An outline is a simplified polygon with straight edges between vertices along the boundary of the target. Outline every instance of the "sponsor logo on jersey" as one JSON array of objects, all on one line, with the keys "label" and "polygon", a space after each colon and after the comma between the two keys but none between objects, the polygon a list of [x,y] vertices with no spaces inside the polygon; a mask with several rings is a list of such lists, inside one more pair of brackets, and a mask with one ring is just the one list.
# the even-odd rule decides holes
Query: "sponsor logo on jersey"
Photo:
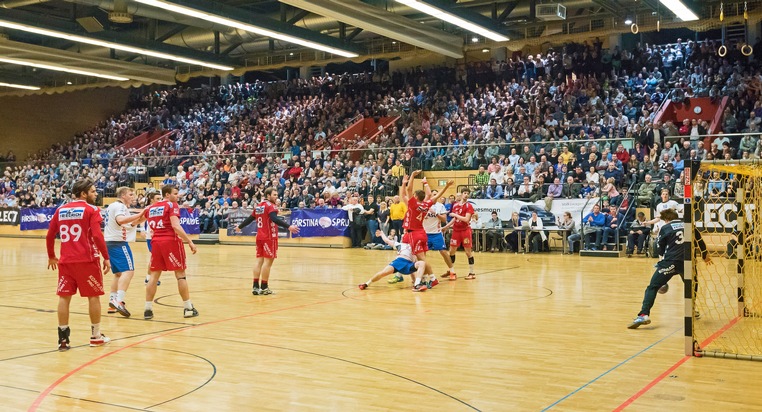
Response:
[{"label": "sponsor logo on jersey", "polygon": [[264,214],[265,208],[264,206],[256,206],[254,210],[255,214],[259,215]]},{"label": "sponsor logo on jersey", "polygon": [[149,210],[149,217],[151,218],[158,217],[162,217],[164,214],[164,206],[159,206],[161,207],[157,207],[150,209]]},{"label": "sponsor logo on jersey", "polygon": [[59,209],[59,221],[70,220],[80,220],[84,217],[85,207],[76,207],[78,208]]}]

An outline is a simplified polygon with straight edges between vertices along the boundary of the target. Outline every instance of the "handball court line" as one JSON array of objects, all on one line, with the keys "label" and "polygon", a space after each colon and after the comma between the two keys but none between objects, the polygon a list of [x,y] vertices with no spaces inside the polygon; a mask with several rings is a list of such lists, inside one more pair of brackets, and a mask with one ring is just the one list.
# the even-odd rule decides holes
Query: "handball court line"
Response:
[{"label": "handball court line", "polygon": [[37,411],[42,402],[48,395],[65,381],[72,376],[83,369],[101,360],[130,348],[164,337],[184,331],[221,323],[263,315],[281,312],[313,306],[347,300],[344,296],[328,300],[260,312],[224,319],[209,322],[168,331],[152,337],[138,341],[123,347],[97,357],[86,362],[66,373],[47,387],[34,401],[27,411],[32,412]]},{"label": "handball court line", "polygon": [[677,329],[659,340],[655,342],[609,369],[583,385],[541,410],[543,412],[547,411],[594,383],[605,376],[637,357],[649,350],[673,335],[683,329]]},{"label": "handball court line", "polygon": [[[613,412],[619,412],[623,410],[651,389],[692,357],[691,355],[686,355],[641,389],[623,403],[613,410]],[[736,317],[727,324],[704,341],[700,345],[702,348],[709,344],[738,322],[741,317]]]}]

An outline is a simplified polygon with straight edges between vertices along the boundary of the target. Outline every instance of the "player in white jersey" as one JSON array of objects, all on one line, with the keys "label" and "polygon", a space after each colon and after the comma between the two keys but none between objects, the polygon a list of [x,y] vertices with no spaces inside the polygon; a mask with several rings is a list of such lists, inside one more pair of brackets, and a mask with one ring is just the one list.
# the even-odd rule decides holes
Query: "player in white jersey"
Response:
[{"label": "player in white jersey", "polygon": [[662,189],[660,194],[661,198],[661,202],[655,207],[655,218],[645,223],[653,225],[653,229],[652,231],[653,235],[658,235],[659,230],[665,223],[661,218],[661,212],[667,209],[672,209],[676,212],[681,216],[682,215],[682,211],[679,203],[675,201],[670,199],[670,194],[668,189]]},{"label": "player in white jersey", "polygon": [[[445,241],[442,229],[442,223],[447,224],[447,211],[444,205],[444,197],[439,197],[437,202],[433,203],[423,221],[423,226],[428,238],[428,249],[431,251],[437,251],[439,252],[448,268],[448,270],[444,276],[454,275],[453,264],[450,258],[447,245]],[[433,274],[429,278],[428,287],[430,288],[435,287],[439,282]],[[438,194],[438,190],[432,190],[431,194],[433,198]]]},{"label": "player in white jersey", "polygon": [[[147,203],[146,207],[147,207],[161,200],[162,200],[161,193],[157,191],[152,191],[146,194]],[[146,245],[150,253],[152,250],[152,241],[153,231],[147,223],[145,226],[145,233]],[[147,267],[147,272],[145,282],[145,284],[148,284],[150,277],[150,264]],[[161,280],[157,280],[157,286],[161,284]]]},{"label": "player in white jersey", "polygon": [[[424,261],[417,259],[412,250],[410,243],[412,240],[412,234],[406,233],[402,238],[402,243],[391,240],[381,231],[377,229],[376,236],[381,237],[383,241],[394,248],[397,252],[398,257],[377,273],[368,281],[358,286],[360,290],[365,290],[370,284],[396,272],[404,275],[413,274],[420,279],[426,274],[431,274],[431,267]],[[413,292],[422,292],[428,289],[427,284],[421,283],[413,287]]]},{"label": "player in white jersey", "polygon": [[130,317],[130,312],[125,308],[124,299],[135,269],[133,256],[129,244],[135,241],[136,235],[136,226],[142,218],[141,214],[132,215],[128,208],[134,201],[135,197],[133,189],[126,187],[121,187],[116,190],[117,200],[108,206],[106,224],[104,231],[104,236],[109,253],[111,270],[114,275],[111,285],[108,313],[117,312],[125,317]]}]

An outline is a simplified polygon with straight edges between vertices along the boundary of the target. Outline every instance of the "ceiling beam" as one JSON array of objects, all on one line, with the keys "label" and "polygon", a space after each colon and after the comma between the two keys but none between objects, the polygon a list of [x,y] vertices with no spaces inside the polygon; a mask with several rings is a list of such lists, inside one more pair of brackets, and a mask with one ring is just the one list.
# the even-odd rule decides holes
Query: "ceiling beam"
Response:
[{"label": "ceiling beam", "polygon": [[171,29],[162,35],[153,40],[157,42],[162,43],[168,39],[180,33],[185,30],[188,26],[181,24],[175,24]]},{"label": "ceiling beam", "polygon": [[427,50],[433,51],[449,57],[462,58],[463,54],[462,48],[463,38],[434,28],[430,25],[422,24],[408,18],[362,2],[358,0],[280,0],[282,2],[301,9],[307,10],[313,13],[331,18],[343,23]]},{"label": "ceiling beam", "polygon": [[292,18],[287,20],[286,23],[292,25],[298,22],[308,15],[310,14],[310,12],[305,10],[299,10]]},{"label": "ceiling beam", "polygon": [[518,5],[518,1],[516,1],[508,3],[501,13],[496,19],[498,23],[503,23],[506,19],[516,7]]},{"label": "ceiling beam", "polygon": [[362,28],[355,28],[350,34],[346,35],[345,40],[345,42],[351,42],[356,36],[360,34],[363,30]]}]

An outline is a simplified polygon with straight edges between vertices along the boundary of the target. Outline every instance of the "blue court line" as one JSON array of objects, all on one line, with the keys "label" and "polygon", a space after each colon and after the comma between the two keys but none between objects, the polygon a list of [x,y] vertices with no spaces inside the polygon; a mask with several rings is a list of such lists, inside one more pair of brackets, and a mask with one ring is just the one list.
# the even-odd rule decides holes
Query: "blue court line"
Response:
[{"label": "blue court line", "polygon": [[598,380],[608,374],[617,369],[626,363],[644,353],[650,349],[673,335],[683,329],[681,328],[674,331],[668,335],[652,344],[621,362],[578,388],[565,396],[559,399],[550,405],[540,411],[542,412],[547,411],[575,394]]}]

